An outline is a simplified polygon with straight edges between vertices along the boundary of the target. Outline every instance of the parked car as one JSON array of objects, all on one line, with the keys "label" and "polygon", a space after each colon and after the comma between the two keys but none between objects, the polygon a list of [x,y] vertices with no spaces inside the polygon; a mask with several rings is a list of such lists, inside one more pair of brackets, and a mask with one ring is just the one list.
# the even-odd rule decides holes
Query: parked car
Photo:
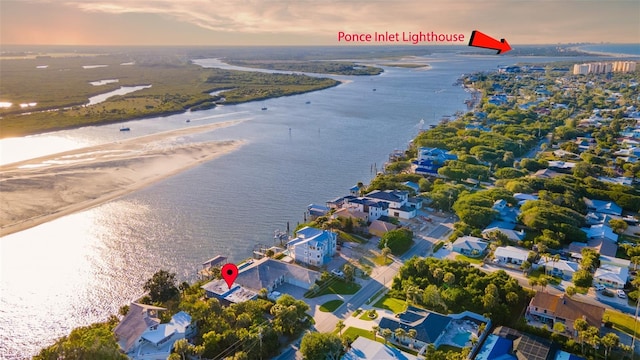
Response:
[{"label": "parked car", "polygon": [[616,292],[618,297],[624,299],[628,296],[626,294],[623,290],[619,289]]},{"label": "parked car", "polygon": [[335,269],[331,271],[331,275],[332,274],[338,277],[342,278],[344,277],[344,273],[341,270]]},{"label": "parked car", "polygon": [[596,284],[594,287],[596,291],[601,291],[605,289],[605,286],[601,284]]}]

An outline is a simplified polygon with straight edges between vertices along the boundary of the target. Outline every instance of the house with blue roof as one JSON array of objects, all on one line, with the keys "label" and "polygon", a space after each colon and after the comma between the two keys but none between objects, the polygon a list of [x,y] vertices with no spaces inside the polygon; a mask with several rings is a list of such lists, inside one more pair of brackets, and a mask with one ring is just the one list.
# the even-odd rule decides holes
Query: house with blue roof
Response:
[{"label": "house with blue roof", "polygon": [[458,156],[445,149],[426,147],[420,147],[418,150],[418,159],[412,163],[417,166],[414,173],[432,175],[437,175],[437,170],[444,165],[447,160],[457,160]]},{"label": "house with blue roof", "polygon": [[610,201],[599,200],[595,200],[584,198],[584,201],[586,205],[588,210],[597,213],[613,215],[622,215],[622,208],[614,202]]},{"label": "house with blue roof", "polygon": [[296,262],[308,265],[320,267],[329,262],[336,252],[337,246],[337,233],[307,226],[296,232],[296,237],[287,243],[287,248],[291,256]]},{"label": "house with blue roof", "polygon": [[466,256],[473,257],[481,257],[486,255],[488,247],[488,242],[484,241],[483,239],[471,236],[464,236],[457,239],[452,245],[453,251],[457,252]]},{"label": "house with blue roof", "polygon": [[412,329],[416,331],[416,335],[412,340],[414,349],[422,349],[419,353],[423,352],[429,344],[433,344],[437,348],[441,345],[445,344],[462,348],[469,345],[470,339],[468,339],[462,344],[454,340],[460,333],[466,333],[468,338],[472,334],[477,335],[480,324],[485,324],[485,328],[490,328],[491,324],[490,319],[468,311],[458,314],[453,314],[445,315],[412,306],[408,306],[405,312],[398,314],[395,318],[383,317],[379,323],[379,330],[388,329],[392,331],[395,340],[401,343],[406,339],[395,339],[395,330],[401,328],[407,332]]}]

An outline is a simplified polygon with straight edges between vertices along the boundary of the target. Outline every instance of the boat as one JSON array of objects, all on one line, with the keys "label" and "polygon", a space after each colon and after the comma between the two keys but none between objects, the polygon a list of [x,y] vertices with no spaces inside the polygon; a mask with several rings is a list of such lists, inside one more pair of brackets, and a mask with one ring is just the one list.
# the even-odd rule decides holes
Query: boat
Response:
[{"label": "boat", "polygon": [[373,88],[373,91],[376,91],[376,88]]},{"label": "boat", "polygon": [[262,107],[261,110],[263,110],[263,111],[268,109],[266,108],[268,107]]},{"label": "boat", "polygon": [[311,102],[310,101],[306,101],[306,104],[310,104]]},{"label": "boat", "polygon": [[191,121],[192,120],[188,119],[187,118],[186,123],[190,123]]},{"label": "boat", "polygon": [[130,131],[130,128],[128,127],[122,127],[121,126],[120,131]]}]

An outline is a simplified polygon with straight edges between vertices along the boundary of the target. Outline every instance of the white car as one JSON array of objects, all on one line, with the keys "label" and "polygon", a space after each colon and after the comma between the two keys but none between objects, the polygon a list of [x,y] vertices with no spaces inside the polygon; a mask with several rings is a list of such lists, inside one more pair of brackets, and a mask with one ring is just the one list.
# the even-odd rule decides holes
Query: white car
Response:
[{"label": "white car", "polygon": [[596,291],[601,291],[605,289],[605,286],[601,284],[596,284],[594,287]]},{"label": "white car", "polygon": [[619,289],[616,292],[618,297],[623,299],[627,297],[626,293],[623,290]]},{"label": "white car", "polygon": [[340,270],[335,269],[331,271],[332,274],[338,277],[342,278],[344,277],[344,273]]}]

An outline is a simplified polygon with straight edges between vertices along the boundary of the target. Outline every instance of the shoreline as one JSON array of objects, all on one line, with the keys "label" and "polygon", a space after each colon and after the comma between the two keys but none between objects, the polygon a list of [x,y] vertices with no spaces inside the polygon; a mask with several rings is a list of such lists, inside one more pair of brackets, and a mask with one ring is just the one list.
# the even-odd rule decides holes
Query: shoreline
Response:
[{"label": "shoreline", "polygon": [[235,125],[243,121],[230,121],[184,129],[174,130],[111,143],[83,148],[0,166],[3,176],[0,180],[3,190],[0,194],[0,202],[11,205],[0,209],[0,237],[24,230],[50,221],[60,217],[91,208],[135,191],[228,153],[237,149],[246,142],[242,140],[215,141],[183,144],[178,142],[178,138],[182,136],[198,134],[224,127]]},{"label": "shoreline", "polygon": [[577,51],[590,55],[594,55],[606,57],[632,58],[640,58],[640,55],[629,54],[621,53],[599,52],[600,51],[586,50],[584,49],[580,46],[575,46],[568,49],[575,51]]}]

